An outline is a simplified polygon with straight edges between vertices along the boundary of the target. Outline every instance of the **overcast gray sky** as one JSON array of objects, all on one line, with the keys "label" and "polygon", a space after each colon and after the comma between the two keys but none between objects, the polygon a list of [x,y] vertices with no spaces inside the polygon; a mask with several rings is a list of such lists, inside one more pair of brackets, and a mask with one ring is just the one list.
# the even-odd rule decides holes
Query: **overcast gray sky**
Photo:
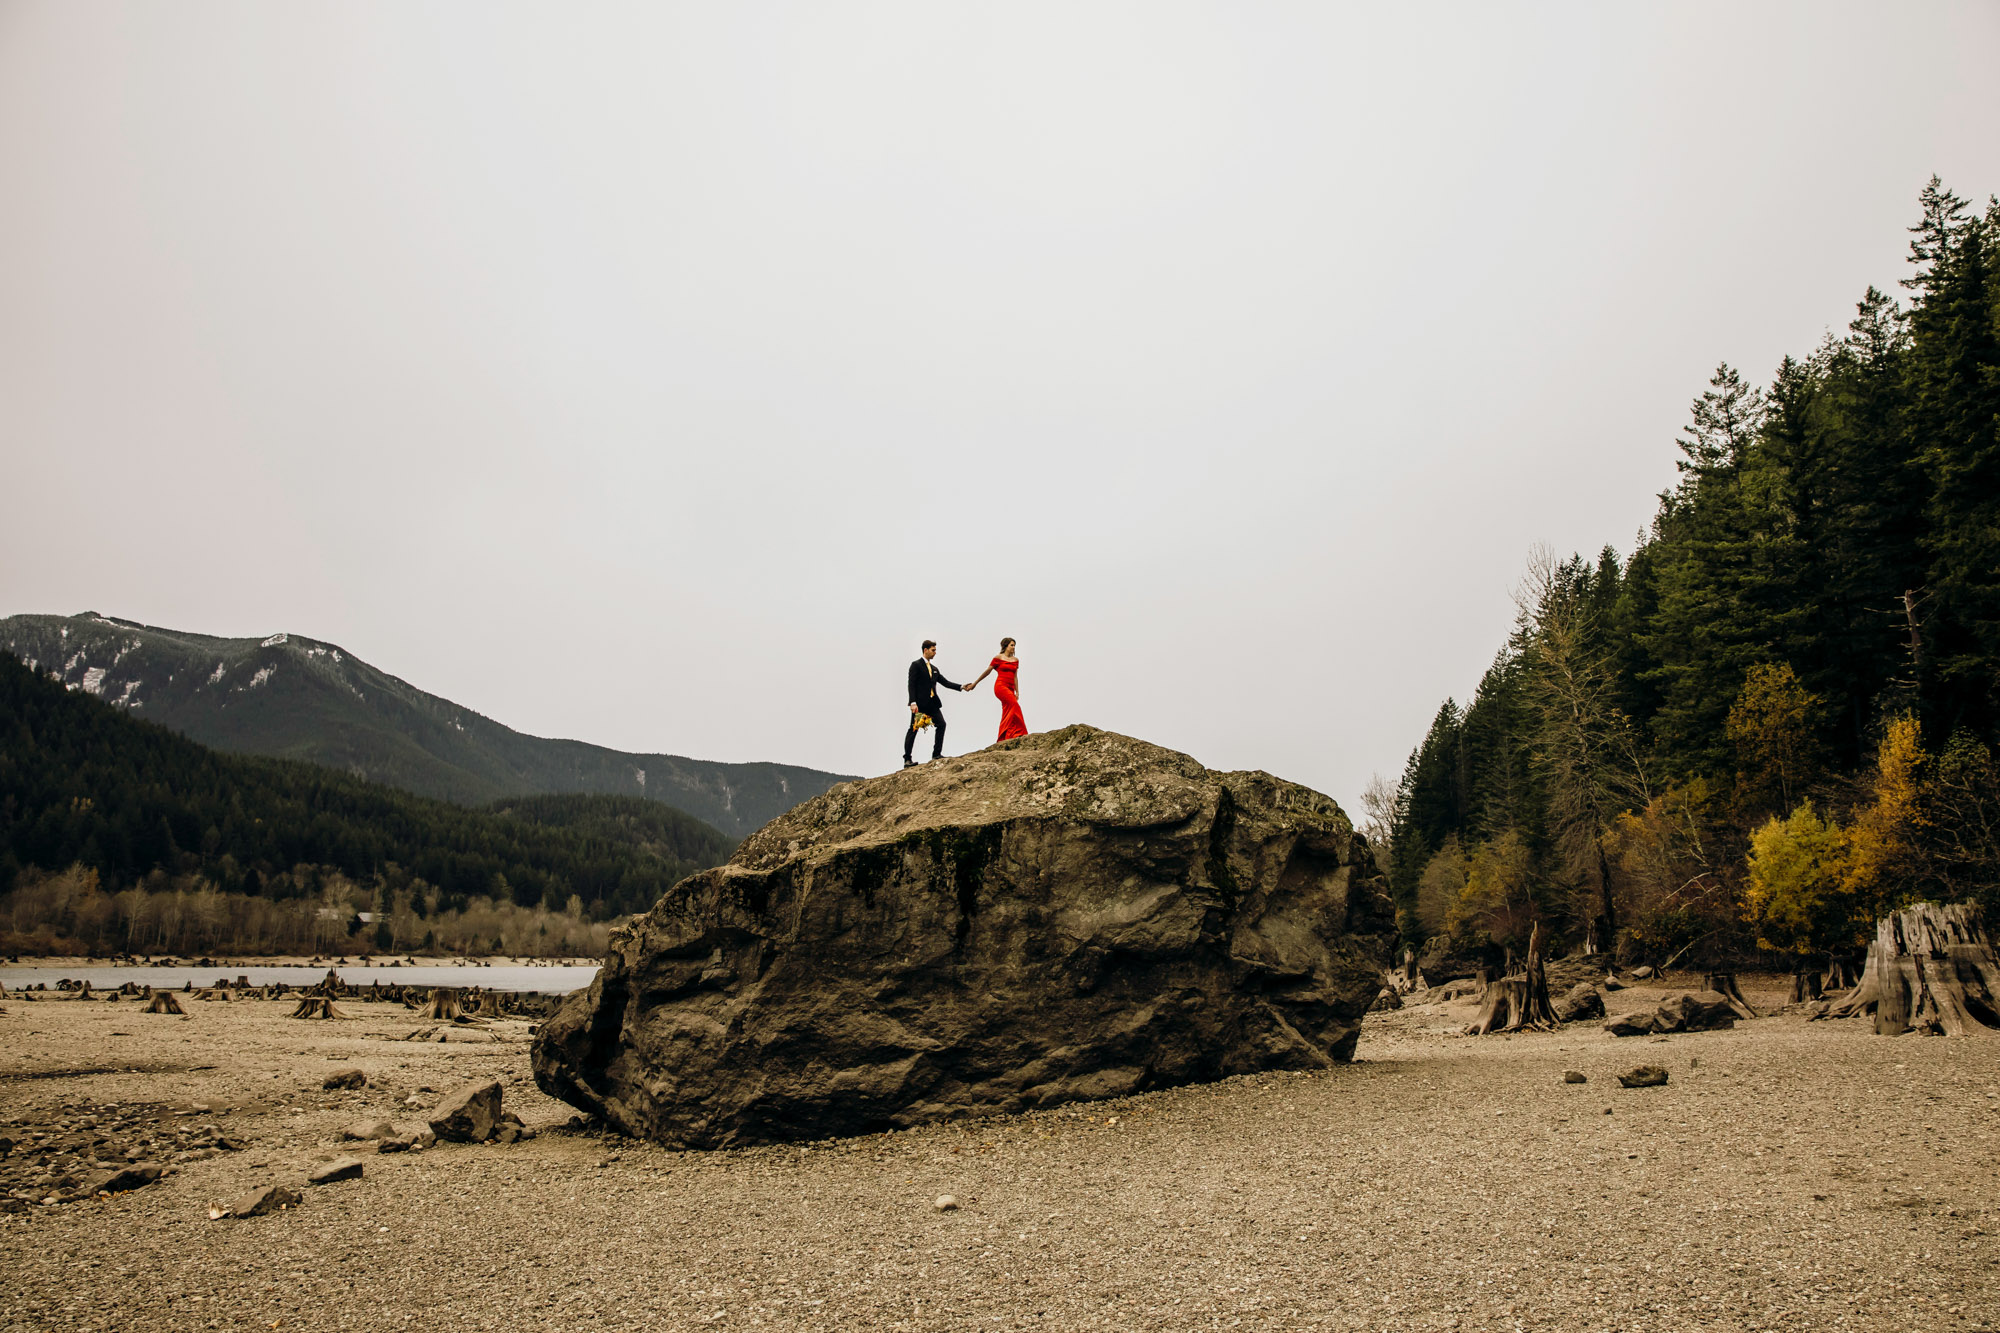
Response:
[{"label": "overcast gray sky", "polygon": [[[1502,640],[1528,546],[1628,549],[1673,474],[1673,436],[1718,359],[1758,379],[1844,322],[1868,283],[1893,288],[1928,175],[1981,199],[2000,187],[2000,4],[935,4],[100,3],[0,1],[0,613],[92,610],[212,634],[307,633],[523,730],[639,749],[879,773],[899,763],[903,669],[927,634],[961,680],[1016,634],[1031,728],[1086,721],[1355,799],[1372,771],[1394,776],[1443,696],[1465,696]],[[991,740],[999,707],[987,692],[947,705],[954,753]]]}]

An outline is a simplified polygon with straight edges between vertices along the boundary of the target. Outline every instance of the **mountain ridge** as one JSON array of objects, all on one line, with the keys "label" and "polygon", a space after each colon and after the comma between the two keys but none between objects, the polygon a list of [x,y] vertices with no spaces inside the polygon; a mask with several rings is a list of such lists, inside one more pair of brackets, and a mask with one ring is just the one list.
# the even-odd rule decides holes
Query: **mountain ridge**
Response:
[{"label": "mountain ridge", "polygon": [[636,796],[661,801],[738,838],[847,777],[793,765],[707,761],[669,754],[625,752],[580,741],[531,736],[391,675],[330,642],[286,631],[263,637],[228,638],[153,626],[92,611],[70,616],[20,614],[0,619],[0,646],[44,674],[219,750],[307,761],[424,795],[475,806],[510,797],[578,793]]}]

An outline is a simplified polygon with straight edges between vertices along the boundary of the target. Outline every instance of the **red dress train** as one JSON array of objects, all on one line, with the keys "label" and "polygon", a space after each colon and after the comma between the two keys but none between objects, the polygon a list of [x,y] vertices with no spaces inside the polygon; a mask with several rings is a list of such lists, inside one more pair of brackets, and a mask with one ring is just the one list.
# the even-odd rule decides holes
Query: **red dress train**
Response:
[{"label": "red dress train", "polygon": [[1016,683],[1019,661],[1010,661],[996,656],[990,664],[996,674],[994,692],[1003,705],[997,741],[1003,741],[1029,734],[1019,702]]}]

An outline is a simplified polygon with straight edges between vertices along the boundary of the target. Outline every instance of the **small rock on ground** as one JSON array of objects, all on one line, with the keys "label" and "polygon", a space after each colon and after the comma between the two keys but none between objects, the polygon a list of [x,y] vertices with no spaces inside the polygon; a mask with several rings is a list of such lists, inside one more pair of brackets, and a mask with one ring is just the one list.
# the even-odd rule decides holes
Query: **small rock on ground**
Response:
[{"label": "small rock on ground", "polygon": [[350,1156],[343,1156],[314,1168],[308,1175],[308,1183],[315,1186],[362,1178],[364,1165],[360,1159]]}]

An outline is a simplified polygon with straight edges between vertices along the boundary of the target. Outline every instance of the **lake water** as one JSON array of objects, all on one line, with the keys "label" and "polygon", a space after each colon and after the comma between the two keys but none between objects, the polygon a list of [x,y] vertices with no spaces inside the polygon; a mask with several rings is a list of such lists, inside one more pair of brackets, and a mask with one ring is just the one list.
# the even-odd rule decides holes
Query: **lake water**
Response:
[{"label": "lake water", "polygon": [[[190,983],[205,988],[224,978],[233,984],[240,975],[254,986],[285,984],[295,987],[313,985],[325,978],[327,964],[314,965],[221,967],[165,966],[0,966],[0,984],[11,990],[45,983],[52,992],[59,980],[88,981],[95,990],[114,990],[127,983],[178,990]],[[476,967],[438,966],[338,966],[334,968],[344,983],[360,987],[373,983],[464,988],[474,986],[500,991],[563,994],[587,986],[600,969],[594,965],[539,966],[499,965]]]}]

